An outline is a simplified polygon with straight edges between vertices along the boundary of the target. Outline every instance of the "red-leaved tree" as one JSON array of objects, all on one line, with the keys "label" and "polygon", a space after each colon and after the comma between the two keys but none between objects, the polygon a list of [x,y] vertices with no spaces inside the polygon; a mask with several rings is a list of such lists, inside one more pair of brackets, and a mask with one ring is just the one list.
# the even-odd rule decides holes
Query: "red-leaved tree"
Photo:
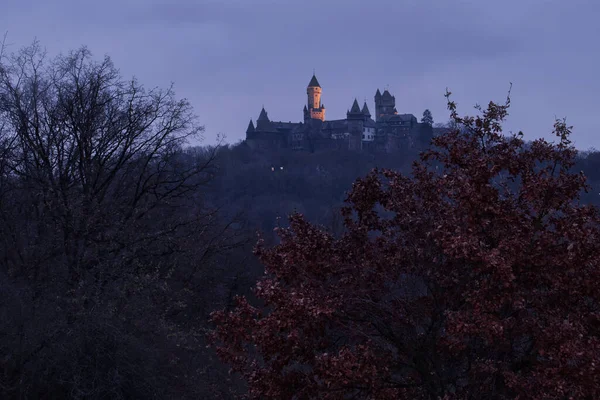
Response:
[{"label": "red-leaved tree", "polygon": [[254,306],[240,296],[234,309],[215,312],[213,338],[219,356],[246,380],[250,398],[289,399],[600,399],[600,218],[596,208],[578,203],[578,194],[586,187],[584,175],[570,172],[576,151],[568,139],[570,128],[561,120],[553,125],[559,143],[538,140],[526,145],[520,133],[504,137],[500,129],[510,103],[491,104],[476,117],[458,117],[455,104],[448,98],[448,107],[458,128],[434,139],[432,148],[420,156],[410,178],[389,170],[375,171],[355,183],[343,211],[346,232],[338,239],[296,214],[290,217],[290,228],[280,230],[281,243],[270,249],[259,242],[255,251],[266,267],[266,274],[256,285],[256,295],[262,304]]}]

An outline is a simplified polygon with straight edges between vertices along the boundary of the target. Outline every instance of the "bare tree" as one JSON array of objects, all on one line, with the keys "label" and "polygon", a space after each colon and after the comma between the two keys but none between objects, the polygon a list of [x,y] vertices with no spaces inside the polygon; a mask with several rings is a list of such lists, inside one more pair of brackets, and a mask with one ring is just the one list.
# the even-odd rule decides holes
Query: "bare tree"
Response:
[{"label": "bare tree", "polygon": [[[136,347],[140,347],[139,334],[127,336],[125,324],[154,323],[154,329],[172,333],[175,329],[166,318],[173,306],[160,310],[148,308],[152,302],[168,303],[171,298],[163,288],[175,278],[184,283],[199,279],[199,266],[208,267],[208,259],[237,245],[231,226],[218,219],[218,209],[209,204],[200,189],[213,177],[215,150],[195,155],[182,150],[190,139],[201,139],[203,131],[188,101],[176,99],[172,88],[147,90],[134,79],[124,81],[108,56],[97,62],[85,47],[50,60],[37,42],[15,53],[0,52],[0,274],[11,290],[3,291],[1,303],[14,305],[2,308],[0,316],[0,361],[0,394],[35,396],[33,378],[51,380],[76,398],[148,396],[158,393],[159,380],[148,379],[142,370],[165,362],[159,352],[141,368]],[[113,359],[106,371],[85,371],[86,366],[97,364],[99,360],[84,350],[91,347],[109,357],[114,357],[115,342],[122,342],[121,365]],[[123,365],[136,364],[136,376],[125,377]]]}]

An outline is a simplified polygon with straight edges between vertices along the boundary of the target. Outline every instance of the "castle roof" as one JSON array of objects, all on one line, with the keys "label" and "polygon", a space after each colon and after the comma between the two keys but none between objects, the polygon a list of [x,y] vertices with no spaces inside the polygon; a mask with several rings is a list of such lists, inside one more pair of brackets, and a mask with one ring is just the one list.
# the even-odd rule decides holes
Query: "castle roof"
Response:
[{"label": "castle roof", "polygon": [[371,115],[367,106],[367,104],[365,100],[362,110],[362,113],[367,116],[370,117]]},{"label": "castle roof", "polygon": [[398,114],[398,116],[404,120],[411,121],[417,121],[417,118],[412,114]]},{"label": "castle roof", "polygon": [[388,115],[382,116],[382,120],[387,123],[408,122],[414,123],[418,121],[417,120],[415,116],[411,114],[396,114],[394,115]]},{"label": "castle roof", "polygon": [[335,131],[344,132],[347,130],[347,121],[346,119],[343,119],[339,120],[333,120],[325,121],[322,127],[322,129]]},{"label": "castle roof", "polygon": [[276,121],[272,121],[271,124],[274,129],[278,131],[287,131],[292,130],[297,127],[303,124],[301,123],[288,122]]},{"label": "castle roof", "polygon": [[259,121],[269,121],[269,119],[267,113],[263,107],[261,111],[258,119],[256,120]]},{"label": "castle roof", "polygon": [[350,108],[350,113],[354,113],[353,114],[357,113],[361,113],[361,111],[358,103],[356,99],[355,99],[353,103],[351,110]]},{"label": "castle roof", "polygon": [[387,99],[392,99],[393,97],[387,89],[383,92],[382,98]]},{"label": "castle roof", "polygon": [[246,133],[251,133],[255,132],[255,128],[251,118],[248,127],[246,131]]},{"label": "castle roof", "polygon": [[375,95],[376,100],[377,99],[381,98],[381,96],[382,96],[380,91],[378,88]]},{"label": "castle roof", "polygon": [[315,75],[313,74],[312,78],[309,83],[308,86],[309,87],[321,87]]},{"label": "castle roof", "polygon": [[266,133],[287,133],[295,131],[303,125],[302,123],[298,123],[277,121],[268,121],[262,120],[261,122],[257,121],[255,132]]},{"label": "castle roof", "polygon": [[364,126],[366,127],[370,127],[375,128],[377,125],[375,121],[370,118],[369,118],[364,122]]}]

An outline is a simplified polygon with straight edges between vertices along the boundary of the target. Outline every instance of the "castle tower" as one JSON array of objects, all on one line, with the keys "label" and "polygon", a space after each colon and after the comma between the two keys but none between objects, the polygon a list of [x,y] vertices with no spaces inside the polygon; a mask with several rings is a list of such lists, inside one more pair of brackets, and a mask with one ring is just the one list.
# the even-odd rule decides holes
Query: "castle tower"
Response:
[{"label": "castle tower", "polygon": [[347,118],[349,137],[349,149],[352,150],[357,151],[362,149],[362,138],[364,129],[364,125],[367,117],[361,110],[357,100],[355,99],[351,108],[347,113]]},{"label": "castle tower", "polygon": [[381,94],[378,88],[375,97],[376,116],[376,121],[379,122],[386,116],[398,114],[395,107],[395,97],[391,95],[387,89]]},{"label": "castle tower", "polygon": [[321,97],[322,89],[314,73],[309,83],[307,89],[308,105],[307,114],[305,111],[305,121],[307,116],[311,119],[318,119],[324,122],[325,118],[325,108],[321,102]]},{"label": "castle tower", "polygon": [[255,133],[255,128],[252,119],[250,119],[250,121],[246,131],[247,137],[254,133]]},{"label": "castle tower", "polygon": [[270,121],[268,117],[268,115],[266,111],[263,107],[257,120],[256,126],[255,130],[260,131],[265,131],[269,130],[270,125]]}]

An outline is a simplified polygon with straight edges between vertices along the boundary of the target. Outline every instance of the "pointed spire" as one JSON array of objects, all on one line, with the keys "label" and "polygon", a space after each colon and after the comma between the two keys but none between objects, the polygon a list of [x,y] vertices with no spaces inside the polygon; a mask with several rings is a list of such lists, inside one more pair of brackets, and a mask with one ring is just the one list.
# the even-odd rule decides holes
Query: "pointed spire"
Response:
[{"label": "pointed spire", "polygon": [[381,93],[379,89],[380,88],[378,88],[375,95],[375,99],[377,99],[381,98]]},{"label": "pointed spire", "polygon": [[308,85],[308,87],[321,87],[317,79],[315,74],[314,73]]},{"label": "pointed spire", "polygon": [[371,115],[367,106],[367,104],[365,100],[362,110],[362,113],[368,117],[372,116]]},{"label": "pointed spire", "polygon": [[261,121],[266,120],[264,121],[269,121],[269,119],[267,113],[264,108],[264,105],[261,111],[258,119],[257,120],[257,121]]},{"label": "pointed spire", "polygon": [[361,113],[360,107],[358,103],[356,97],[351,108],[350,113]]},{"label": "pointed spire", "polygon": [[251,118],[246,132],[247,133],[251,133],[255,132],[255,128],[252,120]]}]

